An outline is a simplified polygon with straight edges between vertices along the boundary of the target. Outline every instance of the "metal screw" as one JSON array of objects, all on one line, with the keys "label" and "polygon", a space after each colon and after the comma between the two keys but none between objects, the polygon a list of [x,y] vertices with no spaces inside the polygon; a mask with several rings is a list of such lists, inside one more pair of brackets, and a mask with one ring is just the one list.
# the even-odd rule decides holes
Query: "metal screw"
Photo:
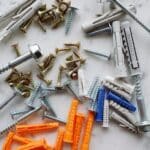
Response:
[{"label": "metal screw", "polygon": [[66,124],[66,121],[63,120],[57,117],[47,114],[47,112],[44,112],[42,118],[44,119],[45,118],[49,119],[60,122],[61,123]]},{"label": "metal screw", "polygon": [[36,44],[32,45],[29,47],[29,49],[30,51],[23,55],[19,57],[14,60],[9,62],[6,66],[0,69],[0,74],[6,71],[11,68],[13,68],[22,63],[28,60],[29,59],[33,58],[36,59],[40,58],[42,55],[41,50],[40,52],[40,47]]},{"label": "metal screw", "polygon": [[144,28],[142,29],[144,29],[148,32],[150,33],[150,29],[139,20],[133,13],[126,8],[117,0],[111,0],[120,7],[122,8],[122,10],[126,13],[133,19],[142,27]]},{"label": "metal screw", "polygon": [[108,26],[105,27],[101,29],[95,30],[97,31],[89,32],[86,34],[89,36],[93,36],[98,35],[102,33],[112,33],[112,27],[109,23]]},{"label": "metal screw", "polygon": [[2,136],[7,133],[12,129],[19,123],[34,113],[40,110],[41,109],[41,105],[40,107],[38,107],[30,111],[21,117],[19,118],[11,124],[4,129],[5,130],[0,131],[0,136]]},{"label": "metal screw", "polygon": [[62,49],[56,48],[55,51],[57,55],[59,52],[66,51],[66,52],[71,51],[71,48],[64,48]]},{"label": "metal screw", "polygon": [[64,67],[60,66],[58,75],[57,80],[56,88],[60,89],[59,88],[61,89],[62,88],[61,81],[63,68]]},{"label": "metal screw", "polygon": [[84,49],[86,52],[97,55],[103,57],[108,60],[109,60],[111,56],[110,52],[106,53],[107,52],[102,53],[104,52],[101,53],[96,51],[92,51],[87,49]]},{"label": "metal screw", "polygon": [[63,85],[63,87],[69,91],[70,91],[70,94],[71,92],[74,96],[76,98],[80,101],[82,101],[79,97],[74,91],[71,86],[69,81],[66,81]]},{"label": "metal screw", "polygon": [[18,91],[15,91],[12,96],[10,96],[7,100],[0,104],[0,109],[4,108],[9,102],[10,102],[19,94]]},{"label": "metal screw", "polygon": [[13,44],[11,45],[13,48],[17,56],[17,57],[21,56],[18,43]]},{"label": "metal screw", "polygon": [[66,17],[65,26],[65,34],[68,34],[69,31],[73,20],[76,14],[76,12],[77,8],[73,7],[69,7],[69,9]]},{"label": "metal screw", "polygon": [[24,23],[20,26],[20,30],[24,33],[26,33],[28,28],[29,28],[33,20],[32,16],[31,18]]},{"label": "metal screw", "polygon": [[78,43],[65,43],[64,45],[68,47],[76,47],[78,50],[80,47],[80,42],[76,42]]}]

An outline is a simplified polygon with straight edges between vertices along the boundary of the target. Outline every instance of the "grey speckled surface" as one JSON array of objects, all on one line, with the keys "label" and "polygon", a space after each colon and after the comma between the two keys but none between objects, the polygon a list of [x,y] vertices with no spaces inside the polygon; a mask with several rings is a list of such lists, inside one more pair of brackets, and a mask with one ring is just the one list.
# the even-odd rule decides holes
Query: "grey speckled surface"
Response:
[{"label": "grey speckled surface", "polygon": [[[115,75],[114,66],[113,62],[104,61],[94,56],[88,55],[83,52],[83,48],[98,50],[107,50],[112,52],[112,35],[101,35],[96,37],[88,38],[85,36],[81,29],[81,24],[86,21],[95,17],[96,9],[96,0],[73,0],[74,5],[79,8],[78,13],[76,17],[72,26],[71,31],[66,37],[65,34],[64,26],[54,30],[47,26],[47,32],[43,33],[35,23],[30,28],[27,34],[23,34],[18,31],[13,34],[7,41],[0,43],[0,49],[1,53],[0,58],[0,66],[15,58],[15,55],[10,45],[15,42],[19,42],[22,54],[26,52],[29,44],[38,43],[46,56],[50,52],[54,53],[55,47],[62,47],[64,42],[75,41],[81,41],[81,51],[87,59],[86,65],[84,66],[87,80],[91,80],[95,75],[99,75],[101,77],[108,75]],[[108,150],[112,149],[115,150],[150,150],[150,135],[148,134],[140,137],[129,132],[121,128],[116,124],[110,121],[110,128],[106,130],[101,128],[99,124],[95,124],[92,133],[90,148],[90,150],[101,150],[99,149]],[[142,83],[148,115],[150,120],[150,91],[149,93],[150,85],[150,66],[149,68],[150,60],[150,35],[146,32],[137,24],[129,17],[123,18],[131,21],[133,30],[133,35],[135,38],[135,43],[144,76]],[[60,118],[65,119],[66,120],[72,97],[67,94],[63,95],[52,95],[49,99],[52,106]],[[7,106],[4,110],[0,111],[0,130],[6,127],[12,120],[9,114],[10,110],[19,110],[24,107],[24,101],[18,96],[11,104]],[[144,2],[141,6],[141,1],[134,0],[138,7],[137,10],[137,14],[142,21],[148,26],[150,27],[150,14],[149,16],[150,1],[143,0]],[[0,83],[0,99],[3,100],[7,98],[12,92],[8,85],[4,81],[6,75],[8,75],[9,71],[1,76]],[[58,58],[54,68],[46,77],[55,81],[52,83],[56,83],[56,76],[58,72],[58,68],[59,64],[63,62],[65,58],[68,54],[60,55]],[[21,70],[28,71],[33,70],[33,73],[37,71],[34,61],[30,61],[18,67]],[[8,1],[0,0],[0,14],[3,14],[3,12],[8,10],[9,4],[13,4],[16,2],[11,0]],[[47,133],[46,136],[49,143],[53,145],[55,141],[56,135],[53,131],[52,133]],[[79,107],[79,112],[86,112],[86,104]],[[35,122],[41,122],[41,118],[37,117],[34,121],[29,120],[28,123]],[[49,6],[54,1],[44,0]],[[4,138],[0,138],[0,148],[4,140]],[[44,133],[36,137],[34,138],[44,137]],[[68,146],[65,146],[65,150],[69,149]],[[123,2],[128,3],[132,1],[125,2],[127,1],[123,0]]]}]

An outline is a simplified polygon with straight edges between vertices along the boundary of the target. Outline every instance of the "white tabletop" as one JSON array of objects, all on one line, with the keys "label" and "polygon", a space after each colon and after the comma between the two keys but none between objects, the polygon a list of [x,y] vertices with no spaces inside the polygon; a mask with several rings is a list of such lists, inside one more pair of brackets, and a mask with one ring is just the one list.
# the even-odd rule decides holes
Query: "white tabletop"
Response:
[{"label": "white tabletop", "polygon": [[[81,28],[81,24],[95,17],[96,11],[96,0],[76,0],[78,1],[73,0],[73,6],[75,6],[79,9],[73,23],[70,31],[68,35],[65,35],[65,29],[63,25],[57,29],[52,30],[50,26],[46,26],[48,32],[43,33],[37,25],[33,24],[28,30],[27,34],[23,34],[19,31],[17,31],[6,41],[0,43],[0,48],[1,52],[0,59],[1,66],[6,63],[12,60],[16,57],[11,47],[12,43],[18,42],[20,46],[21,52],[24,53],[28,51],[28,45],[36,43],[39,44],[45,56],[50,53],[54,53],[55,47],[63,47],[63,43],[68,42],[72,42],[81,41],[81,51],[82,55],[86,57],[87,61],[84,67],[87,81],[91,80],[97,75],[102,78],[105,76],[115,76],[115,66],[113,60],[109,61],[106,61],[94,56],[87,54],[83,51],[84,48],[94,50],[105,50],[113,52],[113,46],[112,35],[101,35],[93,37],[86,37],[84,33]],[[99,149],[107,150],[111,149],[116,150],[134,150],[132,149],[141,150],[150,150],[150,135],[146,134],[147,135],[139,136],[134,134],[125,129],[123,129],[117,124],[111,121],[110,122],[110,127],[107,129],[102,128],[100,124],[96,123],[94,125],[91,137],[90,150],[101,150]],[[129,20],[132,25],[133,34],[138,55],[141,67],[141,69],[144,73],[142,82],[143,92],[145,97],[146,109],[150,120],[150,108],[149,99],[150,95],[149,90],[150,76],[150,70],[149,66],[150,62],[150,52],[149,48],[150,44],[149,39],[149,34],[144,30],[136,23],[129,17],[127,16],[121,20]],[[66,120],[67,116],[70,106],[72,97],[68,94],[51,95],[49,99],[57,115],[61,118]],[[10,110],[20,110],[25,107],[25,102],[22,98],[18,97],[1,111],[0,120],[0,131],[12,122],[10,115]],[[137,15],[146,25],[150,27],[150,20],[149,15],[150,1],[146,0],[140,5],[142,1],[134,0],[133,2],[137,4]],[[1,75],[0,85],[0,98],[2,102],[4,100],[12,94],[12,90],[4,80],[10,72],[10,71]],[[61,63],[64,62],[65,58],[69,54],[60,54],[56,60],[54,68],[48,73],[47,78],[52,79],[53,81],[53,86],[56,82],[56,77],[58,73],[58,68]],[[16,68],[25,72],[29,71],[33,71],[35,75],[37,71],[37,67],[35,61],[29,61]],[[46,137],[47,141],[52,145],[54,145],[56,137],[56,132],[51,132],[53,133],[41,134],[34,138],[40,139],[42,137]],[[78,112],[87,112],[87,104],[83,104],[79,106]],[[38,123],[42,122],[40,115],[37,115],[34,120],[27,121],[27,123],[37,122]],[[5,9],[4,9],[2,0],[0,0],[1,6],[5,11],[7,8],[7,4],[5,4]],[[49,7],[54,1],[45,0]],[[0,146],[4,142],[4,138],[0,138]],[[125,4],[132,4],[130,0],[128,3],[124,0],[122,2]],[[35,77],[34,82],[38,79]],[[64,147],[65,150],[70,148]],[[9,3],[11,0],[7,2]]]}]

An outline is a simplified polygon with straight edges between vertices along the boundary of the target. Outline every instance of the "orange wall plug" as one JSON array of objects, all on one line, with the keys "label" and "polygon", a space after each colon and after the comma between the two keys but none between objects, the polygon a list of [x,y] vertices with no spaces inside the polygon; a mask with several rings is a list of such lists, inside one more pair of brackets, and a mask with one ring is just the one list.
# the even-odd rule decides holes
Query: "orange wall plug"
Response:
[{"label": "orange wall plug", "polygon": [[64,140],[63,138],[64,142],[69,143],[73,143],[73,133],[75,125],[75,117],[77,110],[77,106],[78,108],[79,101],[75,99],[73,99],[69,113],[66,126],[66,130],[64,136]]},{"label": "orange wall plug", "polygon": [[77,113],[75,117],[75,122],[74,135],[72,147],[72,150],[78,150],[79,142],[82,129],[85,118],[85,115],[81,113]]},{"label": "orange wall plug", "polygon": [[38,133],[39,132],[48,131],[49,130],[58,128],[59,124],[60,123],[54,122],[50,123],[41,124],[29,125],[17,125],[16,128],[16,133],[23,134]]},{"label": "orange wall plug", "polygon": [[95,116],[94,112],[89,111],[88,114],[88,115],[85,128],[82,141],[81,148],[80,150],[89,150],[89,146],[90,142],[91,134],[94,121],[94,118]]}]

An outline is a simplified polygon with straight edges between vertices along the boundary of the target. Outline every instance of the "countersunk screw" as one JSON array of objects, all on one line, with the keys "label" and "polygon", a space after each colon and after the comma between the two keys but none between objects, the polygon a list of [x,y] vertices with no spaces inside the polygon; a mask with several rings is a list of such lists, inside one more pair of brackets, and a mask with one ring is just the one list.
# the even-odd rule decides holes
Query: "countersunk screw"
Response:
[{"label": "countersunk screw", "polygon": [[17,56],[17,57],[21,56],[21,53],[20,52],[18,43],[15,43],[11,45],[13,48]]},{"label": "countersunk screw", "polygon": [[80,42],[76,42],[78,43],[65,43],[64,45],[68,47],[76,47],[78,50],[80,47]]},{"label": "countersunk screw", "polygon": [[65,26],[65,34],[68,34],[69,31],[73,20],[76,14],[76,12],[77,8],[71,6],[70,8],[69,6],[69,8],[66,19]]},{"label": "countersunk screw", "polygon": [[56,48],[55,51],[57,55],[59,52],[66,51],[66,52],[71,51],[71,48],[61,48],[63,49]]},{"label": "countersunk screw", "polygon": [[22,63],[28,60],[29,59],[33,58],[36,59],[40,58],[42,55],[40,48],[37,44],[33,44],[35,45],[31,45],[29,48],[29,52],[28,52],[25,54],[19,57],[14,60],[9,62],[7,65],[0,69],[0,74],[6,71],[11,68],[13,68]]},{"label": "countersunk screw", "polygon": [[93,36],[103,33],[112,33],[112,27],[109,23],[108,26],[105,27],[101,29],[99,29],[95,31],[87,33],[88,36]]}]

